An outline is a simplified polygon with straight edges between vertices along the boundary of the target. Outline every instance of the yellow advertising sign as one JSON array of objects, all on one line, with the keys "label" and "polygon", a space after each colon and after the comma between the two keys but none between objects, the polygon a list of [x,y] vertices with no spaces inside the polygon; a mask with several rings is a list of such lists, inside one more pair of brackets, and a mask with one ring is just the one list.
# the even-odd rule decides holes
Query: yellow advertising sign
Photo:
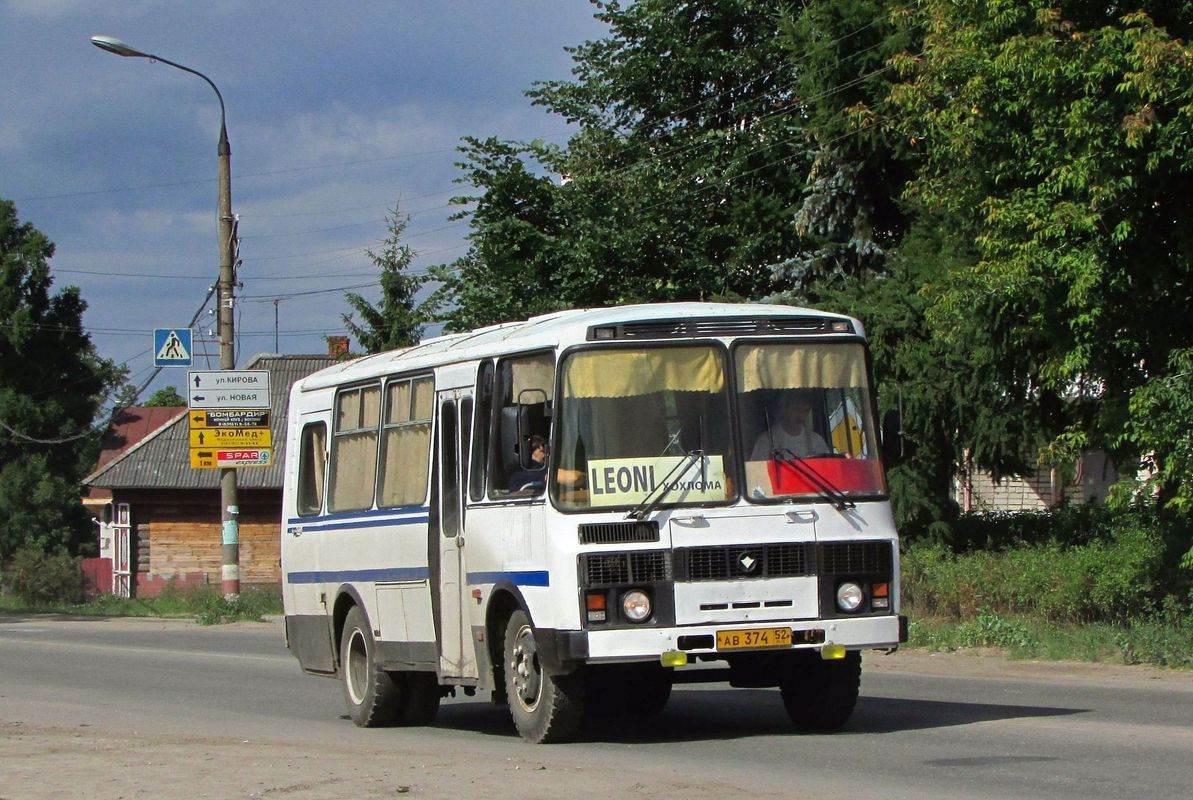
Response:
[{"label": "yellow advertising sign", "polygon": [[271,433],[270,428],[191,428],[189,432],[190,448],[272,448]]}]

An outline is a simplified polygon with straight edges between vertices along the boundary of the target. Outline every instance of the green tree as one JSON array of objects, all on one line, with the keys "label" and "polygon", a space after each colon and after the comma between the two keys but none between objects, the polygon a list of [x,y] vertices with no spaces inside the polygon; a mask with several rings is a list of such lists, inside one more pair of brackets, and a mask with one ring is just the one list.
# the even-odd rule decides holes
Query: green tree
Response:
[{"label": "green tree", "polygon": [[874,355],[875,374],[883,408],[902,407],[909,456],[889,474],[895,515],[904,532],[914,536],[931,530],[946,535],[935,523],[949,520],[958,510],[949,498],[953,480],[962,468],[991,470],[997,477],[1033,466],[1034,454],[1049,438],[1046,432],[1056,427],[1054,395],[1039,392],[1035,368],[1023,349],[1007,348],[977,313],[962,337],[944,338],[923,323],[929,303],[923,291],[977,259],[976,249],[946,215],[919,214],[901,199],[920,157],[912,142],[881,121],[888,98],[900,77],[892,65],[905,50],[919,48],[920,32],[891,23],[892,3],[879,0],[809,0],[782,28],[803,111],[804,130],[815,151],[794,223],[807,245],[780,268],[777,301],[848,311],[864,321]]},{"label": "green tree", "polygon": [[23,546],[74,548],[91,535],[79,501],[81,477],[94,466],[100,433],[91,427],[103,396],[117,385],[123,374],[111,362],[99,358],[81,323],[86,305],[75,286],[51,294],[52,279],[48,263],[55,246],[30,224],[20,222],[12,202],[0,200],[0,560]]},{"label": "green tree", "polygon": [[927,288],[929,325],[962,344],[978,310],[1006,347],[1031,353],[1040,387],[1066,399],[1071,420],[1057,450],[1106,445],[1128,469],[1146,454],[1165,476],[1160,499],[1170,497],[1182,481],[1165,467],[1180,439],[1144,436],[1154,421],[1138,417],[1151,403],[1129,401],[1139,389],[1162,386],[1180,372],[1178,351],[1193,344],[1182,320],[1193,299],[1193,93],[1193,3],[1141,2],[1130,7],[1088,0],[1055,8],[1051,3],[1010,0],[978,3],[930,0],[894,14],[897,25],[922,32],[922,49],[892,58],[902,77],[890,92],[886,121],[896,135],[914,141],[923,152],[905,198],[918,211],[947,216],[977,251],[973,263],[959,264]]},{"label": "green tree", "polygon": [[632,4],[595,2],[597,18],[609,25],[609,36],[572,48],[574,80],[538,84],[528,93],[534,102],[581,126],[565,147],[470,138],[463,147],[465,180],[478,191],[459,200],[474,203],[470,250],[464,258],[437,270],[448,327],[458,329],[563,307],[674,300],[759,298],[772,288],[775,269],[802,248],[793,218],[811,156],[800,130],[800,111],[779,34],[783,12],[795,9],[795,2],[642,0]]},{"label": "green tree", "polygon": [[187,406],[187,400],[179,394],[174,386],[165,386],[155,391],[142,405],[149,407],[164,407]]},{"label": "green tree", "polygon": [[409,216],[402,217],[397,204],[386,216],[388,235],[378,251],[368,250],[367,255],[380,271],[381,299],[375,307],[359,294],[351,293],[346,295],[347,302],[361,318],[357,323],[352,314],[344,315],[343,319],[350,333],[354,335],[367,353],[375,353],[416,344],[420,339],[426,319],[425,311],[416,305],[416,295],[428,278],[424,276],[410,274],[410,267],[417,254],[411,247],[401,241],[409,222]]}]

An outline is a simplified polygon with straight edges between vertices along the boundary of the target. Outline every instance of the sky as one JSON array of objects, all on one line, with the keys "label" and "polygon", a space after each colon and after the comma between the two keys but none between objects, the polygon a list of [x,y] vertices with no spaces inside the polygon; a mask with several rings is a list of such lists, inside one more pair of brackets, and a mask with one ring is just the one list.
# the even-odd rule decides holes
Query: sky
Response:
[{"label": "sky", "polygon": [[[260,353],[313,354],[326,352],[325,336],[344,334],[345,290],[378,301],[377,270],[364,251],[378,248],[387,234],[386,213],[396,205],[411,218],[403,241],[416,249],[415,272],[465,254],[468,222],[451,220],[450,197],[464,193],[457,149],[463,136],[567,141],[567,123],[533,106],[523,93],[536,81],[570,78],[571,56],[563,49],[606,34],[587,0],[402,0],[316,3],[305,0],[122,0],[0,0],[0,198],[15,201],[19,220],[32,224],[54,242],[53,291],[77,285],[89,307],[83,320],[101,356],[128,366],[130,381],[139,386],[153,374],[153,330],[187,326],[218,276],[217,197],[219,106],[215,93],[200,78],[144,58],[123,58],[93,47],[89,37],[102,34],[206,74],[223,93],[231,152],[233,213],[239,218],[240,265],[236,307],[237,369]],[[194,369],[219,369],[218,334],[210,300],[194,329]],[[142,399],[158,387],[186,385],[186,367],[168,367],[151,381]]]}]

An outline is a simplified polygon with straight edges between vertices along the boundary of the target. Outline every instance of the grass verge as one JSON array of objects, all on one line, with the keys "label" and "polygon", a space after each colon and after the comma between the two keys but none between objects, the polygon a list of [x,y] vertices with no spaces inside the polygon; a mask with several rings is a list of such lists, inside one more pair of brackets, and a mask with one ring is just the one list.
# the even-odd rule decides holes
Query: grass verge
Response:
[{"label": "grass verge", "polygon": [[988,647],[1001,649],[1014,659],[1071,660],[1123,664],[1142,664],[1174,668],[1193,669],[1193,622],[1173,607],[1148,616],[1120,623],[1097,622],[1065,623],[1027,616],[1002,615],[983,608],[972,619],[960,621],[918,616],[912,612],[907,646],[940,651],[951,651],[965,648]]},{"label": "grass verge", "polygon": [[236,600],[227,600],[216,590],[208,587],[179,590],[173,587],[168,588],[154,598],[122,598],[111,595],[103,595],[79,604],[51,603],[30,604],[14,596],[0,594],[0,611],[23,613],[53,613],[94,616],[193,618],[200,624],[207,625],[244,621],[262,621],[266,615],[283,614],[280,594],[275,590],[244,589]]}]

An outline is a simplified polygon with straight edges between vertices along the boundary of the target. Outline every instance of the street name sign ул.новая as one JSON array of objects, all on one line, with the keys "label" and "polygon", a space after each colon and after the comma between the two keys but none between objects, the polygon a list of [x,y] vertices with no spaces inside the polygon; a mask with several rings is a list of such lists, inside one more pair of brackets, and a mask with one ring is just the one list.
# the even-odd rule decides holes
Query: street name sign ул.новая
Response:
[{"label": "street name sign \u0443\u043b.\u043d\u043e\u0432\u0430\u044f", "polygon": [[190,466],[197,469],[206,469],[267,466],[272,462],[270,416],[269,371],[188,371],[188,386]]}]

